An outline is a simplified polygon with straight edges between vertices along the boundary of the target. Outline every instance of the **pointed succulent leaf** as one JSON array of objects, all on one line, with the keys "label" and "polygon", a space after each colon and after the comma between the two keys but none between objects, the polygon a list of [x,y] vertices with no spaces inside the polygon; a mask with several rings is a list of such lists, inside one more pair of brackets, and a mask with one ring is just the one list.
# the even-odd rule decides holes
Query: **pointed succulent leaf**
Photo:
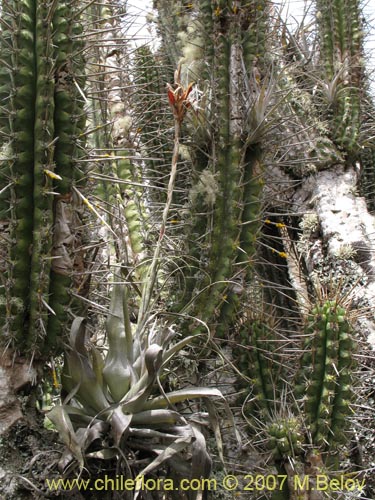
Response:
[{"label": "pointed succulent leaf", "polygon": [[[108,431],[109,427],[108,422],[99,421],[91,425],[86,428],[81,428],[77,430],[77,435],[81,443],[82,449],[86,449],[95,441],[99,439]],[[81,435],[82,432],[82,437]]]},{"label": "pointed succulent leaf", "polygon": [[79,463],[80,468],[82,468],[84,464],[82,449],[81,445],[77,436],[73,428],[73,426],[68,413],[63,406],[56,406],[49,412],[48,412],[47,416],[55,426],[59,433],[61,439]]},{"label": "pointed succulent leaf", "polygon": [[172,433],[146,428],[129,428],[129,434],[130,436],[139,438],[148,439],[153,438],[162,439],[163,441],[164,442],[168,440],[174,440],[176,439],[176,435]]},{"label": "pointed succulent leaf", "polygon": [[81,317],[76,317],[73,322],[70,331],[70,345],[74,351],[78,352],[84,356],[87,356],[87,351],[85,346],[86,334],[85,325],[84,327],[85,318]]},{"label": "pointed succulent leaf", "polygon": [[205,398],[204,401],[206,407],[208,411],[210,424],[215,436],[216,446],[217,446],[219,457],[224,465],[224,455],[223,442],[221,434],[218,416],[214,405],[209,398]]},{"label": "pointed succulent leaf", "polygon": [[116,284],[113,289],[110,311],[107,321],[107,333],[109,348],[103,371],[103,377],[110,391],[114,401],[119,402],[128,391],[131,384],[135,382],[136,376],[132,364],[133,359],[132,340],[130,337],[131,332],[126,331],[124,315],[124,286]]},{"label": "pointed succulent leaf", "polygon": [[155,382],[162,363],[162,356],[163,350],[158,344],[153,344],[147,348],[144,358],[144,364],[147,371],[142,377],[129,391],[123,401],[122,408],[125,413],[137,413],[142,410],[154,387]]},{"label": "pointed succulent leaf", "polygon": [[218,397],[221,399],[225,409],[226,414],[231,426],[234,430],[238,445],[241,446],[242,441],[234,420],[233,414],[226,399],[218,389],[202,387],[195,388],[187,388],[169,393],[164,396],[159,396],[145,403],[142,410],[150,410],[160,408],[166,408],[170,404],[175,404],[192,399],[214,397]]},{"label": "pointed succulent leaf", "polygon": [[144,406],[144,410],[150,410],[160,408],[166,408],[170,404],[174,404],[182,402],[190,399],[194,399],[208,397],[219,397],[223,399],[223,395],[218,389],[202,387],[193,387],[171,392],[166,394],[167,398],[163,396],[159,396],[147,402]]},{"label": "pointed succulent leaf", "polygon": [[104,367],[104,361],[102,356],[99,350],[92,346],[90,349],[92,367],[98,381],[101,386],[104,387],[103,371]]},{"label": "pointed succulent leaf", "polygon": [[163,355],[163,351],[162,347],[156,344],[151,344],[147,349],[145,355],[145,366],[147,370],[150,379],[155,379],[159,371],[162,364]]},{"label": "pointed succulent leaf", "polygon": [[60,405],[66,412],[69,416],[72,423],[74,427],[89,426],[100,421],[92,418],[85,409],[75,407],[67,404]]},{"label": "pointed succulent leaf", "polygon": [[127,414],[125,415],[120,407],[117,407],[113,412],[111,418],[111,430],[114,440],[115,446],[119,447],[122,439],[124,438],[128,430],[132,420],[132,414]]},{"label": "pointed succulent leaf", "polygon": [[66,355],[66,365],[64,369],[62,380],[64,388],[69,391],[74,391],[74,398],[76,399],[88,410],[92,409],[96,412],[101,412],[110,406],[104,394],[102,386],[99,383],[87,357],[74,351],[69,351]]},{"label": "pointed succulent leaf", "polygon": [[170,348],[166,350],[163,354],[163,365],[168,363],[173,357],[176,353],[177,353],[187,345],[190,344],[193,339],[197,340],[197,335],[193,336],[190,336],[186,337],[178,342]]},{"label": "pointed succulent leaf", "polygon": [[118,351],[111,349],[108,354],[103,371],[103,377],[115,402],[119,402],[124,396],[127,393],[131,383],[132,375],[132,369],[130,365],[125,362]]},{"label": "pointed succulent leaf", "polygon": [[192,462],[191,477],[199,479],[202,477],[204,478],[208,478],[210,474],[212,465],[212,461],[210,457],[207,452],[206,441],[203,435],[198,428],[199,427],[193,425],[192,428],[193,432],[194,440],[192,444]]},{"label": "pointed succulent leaf", "polygon": [[132,426],[140,425],[157,426],[161,424],[167,424],[169,425],[179,423],[184,423],[185,419],[177,412],[172,410],[158,409],[156,410],[152,410],[142,411],[138,413],[134,414],[132,421]]},{"label": "pointed succulent leaf", "polygon": [[[168,461],[181,452],[189,446],[192,440],[192,436],[188,436],[184,437],[178,438],[168,446],[146,467],[141,471],[137,477],[138,478],[145,476],[154,470],[158,468],[164,463]],[[136,488],[134,496],[134,500],[139,499],[141,481],[136,481]]]}]

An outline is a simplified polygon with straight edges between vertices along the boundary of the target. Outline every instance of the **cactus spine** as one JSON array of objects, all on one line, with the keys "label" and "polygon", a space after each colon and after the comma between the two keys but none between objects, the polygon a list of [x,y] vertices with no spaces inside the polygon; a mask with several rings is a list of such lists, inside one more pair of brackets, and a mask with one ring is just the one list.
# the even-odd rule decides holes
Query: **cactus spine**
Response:
[{"label": "cactus spine", "polygon": [[225,281],[231,277],[236,245],[236,236],[238,224],[238,197],[240,173],[240,156],[237,118],[235,123],[231,118],[234,94],[234,90],[231,84],[231,73],[236,40],[236,34],[233,26],[228,26],[229,16],[229,2],[220,2],[214,12],[214,32],[216,46],[215,55],[215,64],[217,71],[215,77],[217,81],[216,94],[214,98],[219,126],[215,133],[216,139],[213,145],[216,150],[216,160],[213,167],[217,174],[219,189],[212,218],[213,228],[211,235],[211,250],[209,256],[209,274],[212,280],[205,293],[201,295],[197,305],[197,315],[207,321],[214,319],[216,309],[222,301],[222,296],[226,288]]},{"label": "cactus spine", "polygon": [[[165,95],[165,82],[163,83],[159,72],[158,63],[148,46],[142,46],[137,49],[135,55],[135,83],[138,89],[134,105],[135,110],[134,117],[138,134],[145,146],[140,150],[141,154],[145,153],[146,159],[146,175],[152,182],[156,189],[151,191],[150,196],[154,203],[158,204],[161,200],[159,188],[163,186],[163,179],[165,174],[165,170],[170,163],[172,155],[168,142],[162,133],[162,128],[167,120],[165,102],[159,97]],[[155,122],[155,116],[159,117]]]},{"label": "cactus spine", "polygon": [[[245,413],[250,416],[257,412],[263,417],[272,415],[275,405],[275,401],[279,399],[279,394],[280,388],[278,383],[281,379],[280,369],[282,365],[276,363],[276,352],[275,332],[265,323],[265,319],[255,319],[241,329],[240,336],[240,344],[234,351],[236,362],[242,374],[252,381],[252,386],[253,396],[252,401],[245,404]],[[244,383],[245,386],[249,385]]]}]

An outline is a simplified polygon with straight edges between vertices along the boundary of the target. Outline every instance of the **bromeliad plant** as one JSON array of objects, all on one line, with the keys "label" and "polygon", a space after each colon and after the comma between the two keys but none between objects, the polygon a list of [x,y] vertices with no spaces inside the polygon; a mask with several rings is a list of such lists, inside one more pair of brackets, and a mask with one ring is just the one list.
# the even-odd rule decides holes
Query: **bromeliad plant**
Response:
[{"label": "bromeliad plant", "polygon": [[[155,322],[143,330],[142,335],[133,334],[128,311],[126,290],[122,284],[114,284],[111,304],[106,326],[109,347],[105,360],[97,347],[85,345],[86,331],[83,318],[76,318],[72,326],[70,337],[70,348],[66,353],[65,365],[62,377],[62,386],[67,395],[63,404],[52,409],[48,416],[56,427],[67,449],[60,463],[61,468],[66,468],[75,461],[82,470],[86,458],[117,459],[128,457],[134,477],[145,476],[162,467],[171,469],[169,473],[189,478],[208,477],[211,467],[211,460],[206,449],[205,438],[196,425],[174,405],[193,399],[209,397],[223,397],[219,390],[212,388],[188,388],[171,392],[164,392],[168,366],[175,356],[192,340],[190,336],[178,341],[173,330]],[[142,449],[142,458],[136,453]],[[94,442],[96,451],[92,451]]]},{"label": "bromeliad plant", "polygon": [[[175,86],[169,88],[169,99],[175,116],[175,138],[170,177],[159,236],[142,290],[137,324],[133,329],[130,320],[127,289],[121,284],[114,284],[107,326],[108,350],[105,360],[94,346],[86,348],[84,318],[79,317],[74,320],[70,336],[70,349],[66,352],[62,382],[63,388],[67,395],[63,404],[54,408],[48,415],[68,448],[60,464],[64,468],[75,460],[83,468],[86,457],[121,460],[130,457],[130,465],[134,476],[143,477],[162,467],[171,469],[168,473],[187,478],[208,477],[211,465],[203,434],[175,405],[193,399],[213,396],[223,398],[220,390],[211,388],[195,387],[166,393],[163,387],[167,379],[167,366],[180,351],[196,337],[188,336],[178,341],[172,326],[165,321],[158,321],[158,315],[153,306],[153,299],[158,283],[158,274],[168,215],[172,199],[176,177],[181,123],[189,106],[188,96],[191,90],[191,85],[185,91],[180,82],[180,69],[175,73]],[[95,441],[96,447],[96,451],[89,450]],[[195,492],[188,498],[196,498]],[[140,493],[137,489],[134,498]],[[217,429],[216,436],[221,436]],[[228,406],[227,413],[231,416]]]}]

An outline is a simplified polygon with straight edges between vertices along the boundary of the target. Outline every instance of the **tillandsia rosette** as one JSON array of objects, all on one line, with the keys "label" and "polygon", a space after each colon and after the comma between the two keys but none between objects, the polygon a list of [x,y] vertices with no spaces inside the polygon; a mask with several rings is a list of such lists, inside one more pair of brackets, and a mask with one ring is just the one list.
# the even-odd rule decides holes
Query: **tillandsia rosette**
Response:
[{"label": "tillandsia rosette", "polygon": [[[167,364],[193,339],[188,336],[177,342],[175,334],[169,329],[157,333],[155,328],[143,336],[135,339],[130,325],[124,286],[115,284],[113,289],[111,305],[106,327],[108,339],[108,350],[105,360],[96,346],[86,347],[84,318],[79,317],[74,320],[70,336],[70,346],[65,355],[65,364],[62,376],[62,386],[67,395],[63,404],[52,409],[48,417],[55,425],[67,449],[59,464],[64,470],[75,461],[82,469],[87,458],[119,459],[127,453],[134,454],[134,476],[145,476],[163,467],[168,469],[178,477],[195,478],[208,477],[211,469],[211,460],[207,452],[205,439],[197,424],[175,406],[192,399],[218,397],[224,402],[227,412],[234,426],[233,417],[220,391],[214,388],[192,387],[165,393],[161,385]],[[136,452],[142,449],[142,458],[137,463]],[[90,451],[90,446],[95,442],[97,451]]]}]

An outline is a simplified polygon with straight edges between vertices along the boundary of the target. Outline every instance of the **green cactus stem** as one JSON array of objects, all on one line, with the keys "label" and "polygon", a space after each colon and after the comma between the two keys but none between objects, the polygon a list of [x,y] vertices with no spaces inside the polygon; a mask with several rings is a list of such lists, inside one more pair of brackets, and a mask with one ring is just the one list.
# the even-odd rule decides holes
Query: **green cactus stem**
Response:
[{"label": "green cactus stem", "polygon": [[[84,296],[88,291],[84,287],[82,278],[73,278],[74,274],[83,270],[83,257],[78,248],[83,239],[82,231],[75,231],[74,226],[84,226],[78,200],[71,189],[74,184],[83,187],[85,180],[85,174],[79,163],[79,158],[83,156],[85,144],[83,134],[85,129],[86,115],[84,108],[85,103],[82,95],[85,82],[85,78],[83,70],[85,62],[82,53],[84,42],[79,37],[84,29],[77,18],[77,6],[65,1],[59,3],[53,16],[55,57],[55,76],[54,98],[55,102],[54,125],[56,140],[54,160],[55,172],[61,178],[56,181],[55,189],[59,194],[55,199],[54,207],[55,223],[53,250],[54,255],[60,255],[64,246],[70,248],[68,259],[64,262],[58,258],[52,261],[50,295],[50,307],[56,313],[49,316],[48,333],[46,345],[47,350],[55,344],[60,337],[67,333],[69,313],[72,309],[76,315],[82,313],[83,307],[79,300],[72,298],[70,291],[74,289]],[[74,244],[61,240],[61,233],[56,230],[64,224],[69,226],[70,239],[74,238]],[[66,214],[68,219],[62,220]]]},{"label": "green cactus stem", "polygon": [[310,312],[306,329],[307,336],[301,363],[301,372],[295,388],[295,394],[297,398],[302,398],[303,406],[306,416],[313,445],[324,448],[346,443],[347,439],[344,432],[348,418],[351,414],[351,402],[353,398],[353,375],[352,377],[354,342],[351,336],[351,329],[345,308],[334,300],[328,300],[315,306]]},{"label": "green cactus stem", "polygon": [[[252,388],[253,396],[250,403],[246,403],[245,412],[250,418],[255,412],[263,418],[268,418],[275,413],[275,403],[279,398],[281,371],[282,365],[277,362],[277,352],[278,344],[275,338],[275,331],[266,323],[266,319],[260,320],[255,319],[249,324],[242,327],[239,338],[239,344],[233,351],[234,358],[239,369],[243,375],[252,381]],[[248,383],[239,382],[241,386],[248,387]]]},{"label": "green cactus stem", "polygon": [[[162,132],[163,126],[167,127],[170,117],[169,110],[165,96],[165,86],[168,76],[164,74],[160,75],[159,63],[155,56],[151,51],[148,46],[142,46],[137,49],[135,53],[134,69],[135,73],[135,83],[138,89],[135,101],[136,110],[134,114],[134,121],[137,133],[137,137],[141,138],[144,145],[141,149],[141,154],[146,156],[146,170],[144,175],[148,177],[156,189],[151,190],[150,197],[154,203],[160,203],[162,198],[160,188],[164,186],[163,180],[165,175],[165,168],[170,164],[172,153],[165,136]],[[154,120],[156,115],[159,120]],[[169,72],[173,75],[173,71]]]},{"label": "green cactus stem", "polygon": [[[250,56],[244,42],[251,33],[248,20],[243,27],[240,20],[253,15],[254,27],[260,15],[260,8],[256,8],[256,16],[250,7],[234,4],[230,2],[216,2],[210,6],[205,2],[200,2],[199,23],[207,27],[204,34],[205,45],[204,50],[213,56],[215,72],[207,83],[208,87],[213,86],[213,94],[210,105],[207,109],[205,119],[209,123],[214,118],[220,126],[213,125],[209,143],[206,139],[207,158],[197,169],[200,174],[198,182],[202,181],[202,174],[206,169],[213,174],[216,185],[214,205],[206,217],[201,216],[211,207],[203,207],[201,198],[196,195],[192,207],[192,236],[189,241],[189,253],[201,261],[202,273],[196,269],[196,262],[192,262],[192,272],[195,278],[188,280],[188,287],[196,289],[187,299],[193,298],[193,314],[207,322],[211,327],[212,333],[220,337],[225,337],[238,309],[239,297],[231,292],[229,282],[244,269],[246,276],[250,277],[251,258],[255,252],[255,241],[259,228],[262,182],[262,149],[255,131],[263,126],[250,119],[253,95],[249,95],[246,104],[240,96],[241,77],[245,78],[242,60],[250,66],[244,70],[247,75],[255,71],[255,64],[260,68],[260,54],[254,49]],[[266,20],[267,14],[262,11],[262,19]],[[261,81],[255,81],[256,91]],[[193,186],[192,191],[203,192]],[[206,270],[211,279],[206,279]]]},{"label": "green cactus stem", "polygon": [[[71,101],[77,101],[77,96],[65,98],[65,108],[61,100],[64,95],[62,87],[62,70],[63,60],[71,62],[74,57],[73,48],[68,49],[67,16],[68,2],[52,3],[41,0],[16,0],[2,2],[2,26],[0,44],[6,62],[5,69],[0,72],[0,84],[3,94],[8,90],[8,97],[2,101],[0,125],[2,135],[7,138],[4,155],[0,163],[0,177],[10,183],[9,189],[3,193],[0,202],[1,219],[8,224],[8,242],[0,302],[3,332],[3,341],[25,349],[41,351],[44,344],[53,345],[56,339],[55,327],[49,325],[50,317],[61,324],[66,318],[58,317],[51,291],[54,287],[53,254],[56,221],[54,215],[57,197],[67,195],[69,188],[65,188],[74,178],[71,156],[77,130],[77,123],[83,125],[83,110],[72,115]],[[65,68],[65,85],[75,86],[69,79],[72,71]],[[69,166],[65,169],[62,153],[69,157]],[[72,21],[71,28],[76,36],[76,21]]]},{"label": "green cactus stem", "polygon": [[332,100],[329,104],[331,134],[334,142],[349,154],[355,152],[357,147],[360,123],[360,90],[363,79],[363,35],[361,25],[361,19],[359,3],[357,0],[333,0],[325,1],[317,0],[317,23],[320,31],[321,57],[324,69],[323,80],[329,84],[334,85],[334,92],[332,96]]}]

